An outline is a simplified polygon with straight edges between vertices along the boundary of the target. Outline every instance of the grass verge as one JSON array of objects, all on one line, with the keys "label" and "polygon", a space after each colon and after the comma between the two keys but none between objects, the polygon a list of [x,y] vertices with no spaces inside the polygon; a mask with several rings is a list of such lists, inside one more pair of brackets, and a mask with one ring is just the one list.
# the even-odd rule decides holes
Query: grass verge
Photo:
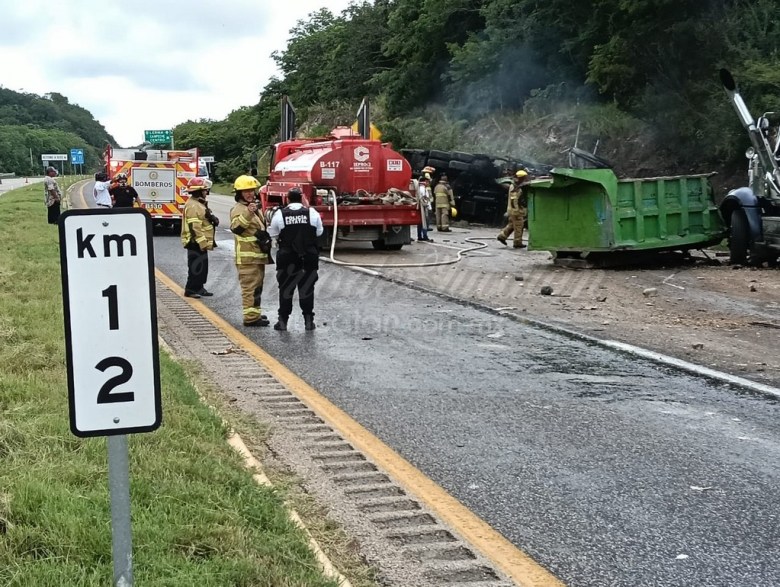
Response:
[{"label": "grass verge", "polygon": [[[111,584],[111,543],[105,438],[82,440],[71,435],[68,424],[57,228],[46,224],[40,184],[3,194],[0,205],[5,235],[0,246],[0,416],[0,585],[25,587],[71,585],[94,586]],[[257,486],[224,440],[226,431],[218,418],[200,402],[186,370],[163,353],[161,359],[164,423],[160,431],[130,437],[131,477],[135,577],[138,585],[173,586],[333,586],[319,571],[303,534],[288,520],[280,491]]]}]

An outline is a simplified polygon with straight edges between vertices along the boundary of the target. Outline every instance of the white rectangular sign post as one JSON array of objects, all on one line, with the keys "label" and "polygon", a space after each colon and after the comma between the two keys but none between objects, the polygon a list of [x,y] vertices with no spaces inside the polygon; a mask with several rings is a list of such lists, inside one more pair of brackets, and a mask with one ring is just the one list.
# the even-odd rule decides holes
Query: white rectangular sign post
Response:
[{"label": "white rectangular sign post", "polygon": [[68,161],[68,154],[42,154],[41,157],[42,161]]},{"label": "white rectangular sign post", "polygon": [[68,379],[70,427],[73,433],[79,437],[108,436],[109,485],[111,501],[114,585],[131,587],[133,583],[127,434],[153,431],[161,425],[161,404],[151,217],[146,210],[135,207],[103,210],[69,210],[60,217],[59,227]]}]

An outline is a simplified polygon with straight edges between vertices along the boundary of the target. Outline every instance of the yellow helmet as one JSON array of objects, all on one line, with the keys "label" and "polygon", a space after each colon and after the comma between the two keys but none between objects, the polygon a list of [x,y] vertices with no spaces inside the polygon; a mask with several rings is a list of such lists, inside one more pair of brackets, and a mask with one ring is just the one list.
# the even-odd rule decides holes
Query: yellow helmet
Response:
[{"label": "yellow helmet", "polygon": [[241,175],[235,180],[233,188],[234,188],[234,191],[240,191],[253,189],[257,189],[261,186],[257,179],[249,175]]},{"label": "yellow helmet", "polygon": [[516,177],[519,178],[523,178],[529,175],[528,174],[525,170],[518,170],[515,174]]},{"label": "yellow helmet", "polygon": [[457,218],[458,212],[456,208],[455,207],[451,207],[451,217],[453,218]]}]

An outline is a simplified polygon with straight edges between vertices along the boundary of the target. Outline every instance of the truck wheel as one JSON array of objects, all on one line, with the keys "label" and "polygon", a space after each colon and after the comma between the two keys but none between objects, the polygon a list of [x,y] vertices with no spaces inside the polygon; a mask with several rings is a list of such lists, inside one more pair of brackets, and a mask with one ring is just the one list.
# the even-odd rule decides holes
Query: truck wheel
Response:
[{"label": "truck wheel", "polygon": [[404,244],[386,244],[385,246],[385,250],[392,251],[398,251],[402,249],[403,245]]},{"label": "truck wheel", "polygon": [[446,171],[449,165],[449,160],[444,160],[432,158],[429,157],[427,161],[427,165],[435,168],[437,173],[444,171]]},{"label": "truck wheel", "polygon": [[449,169],[459,171],[469,171],[472,166],[468,163],[457,160],[451,160],[449,163]]},{"label": "truck wheel", "polygon": [[748,261],[751,243],[749,227],[746,214],[743,209],[739,208],[732,213],[729,241],[730,264],[746,265]]},{"label": "truck wheel", "polygon": [[437,159],[445,161],[449,161],[452,157],[452,153],[450,152],[438,150],[430,150],[428,154],[429,159]]},{"label": "truck wheel", "polygon": [[372,240],[372,245],[375,250],[385,250],[387,249],[387,245],[386,245],[384,240],[382,239]]},{"label": "truck wheel", "polygon": [[471,163],[475,158],[473,154],[463,152],[453,151],[452,154],[452,160],[454,160],[466,163]]}]

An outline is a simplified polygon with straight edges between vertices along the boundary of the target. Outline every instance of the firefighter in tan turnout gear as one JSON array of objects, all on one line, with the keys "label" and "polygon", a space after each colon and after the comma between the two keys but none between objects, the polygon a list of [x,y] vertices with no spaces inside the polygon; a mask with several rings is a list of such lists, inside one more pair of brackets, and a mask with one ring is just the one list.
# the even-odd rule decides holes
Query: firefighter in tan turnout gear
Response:
[{"label": "firefighter in tan turnout gear", "polygon": [[244,326],[267,326],[271,323],[261,311],[261,299],[266,266],[269,262],[271,240],[267,232],[265,222],[261,214],[258,193],[259,183],[253,176],[241,175],[234,181],[234,187],[236,204],[230,212],[230,227],[235,239],[235,259],[242,296],[243,322]]},{"label": "firefighter in tan turnout gear", "polygon": [[440,178],[433,191],[434,199],[436,222],[438,231],[449,232],[449,220],[451,211],[455,211],[455,203],[454,194],[446,175],[442,175]]},{"label": "firefighter in tan turnout gear", "polygon": [[508,196],[507,212],[508,220],[507,224],[496,238],[503,244],[507,246],[507,240],[514,232],[514,239],[513,244],[514,248],[523,248],[522,239],[527,212],[527,197],[523,192],[522,185],[528,176],[527,172],[523,170],[519,170],[515,174],[511,182],[507,187],[509,191]]},{"label": "firefighter in tan turnout gear", "polygon": [[208,251],[215,247],[215,229],[219,222],[208,207],[206,199],[209,193],[211,182],[203,177],[194,177],[188,183],[187,190],[189,197],[184,207],[183,213],[181,237],[182,243],[187,250],[188,275],[184,293],[185,297],[199,298],[203,296],[213,296],[204,287],[208,277]]}]

